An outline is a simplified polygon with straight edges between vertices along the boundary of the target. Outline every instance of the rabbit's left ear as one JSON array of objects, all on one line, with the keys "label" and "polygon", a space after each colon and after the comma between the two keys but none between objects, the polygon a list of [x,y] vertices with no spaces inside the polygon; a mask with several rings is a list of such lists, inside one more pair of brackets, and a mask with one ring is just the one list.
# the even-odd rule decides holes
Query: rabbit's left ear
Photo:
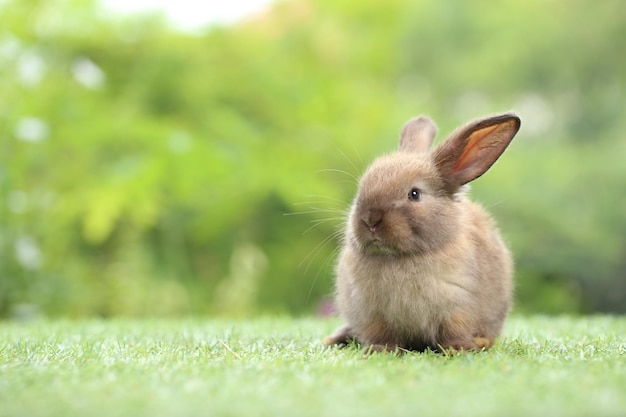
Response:
[{"label": "rabbit's left ear", "polygon": [[399,147],[400,151],[411,152],[427,152],[432,143],[437,131],[435,124],[431,119],[425,116],[420,116],[407,121],[401,132],[400,145]]},{"label": "rabbit's left ear", "polygon": [[512,113],[506,113],[473,121],[452,133],[448,138],[435,149],[433,155],[435,163],[451,191],[477,178],[486,172],[500,156],[504,151],[520,128],[521,122],[519,117]]}]

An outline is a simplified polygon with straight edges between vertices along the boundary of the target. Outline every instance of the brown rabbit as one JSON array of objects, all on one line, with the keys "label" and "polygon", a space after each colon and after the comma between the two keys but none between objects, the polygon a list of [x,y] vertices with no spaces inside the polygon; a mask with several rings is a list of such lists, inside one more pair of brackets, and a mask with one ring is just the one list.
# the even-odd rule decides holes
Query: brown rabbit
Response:
[{"label": "brown rabbit", "polygon": [[360,180],[359,189],[350,211],[342,249],[336,270],[336,305],[346,325],[324,340],[326,345],[342,344],[354,339],[371,351],[421,350],[432,349],[478,350],[492,346],[511,307],[512,289],[512,258],[501,238],[493,220],[481,207],[468,199],[464,185],[485,173],[504,151],[519,129],[521,120],[514,114],[508,113],[476,120],[458,129],[432,151],[427,152],[437,131],[434,123],[427,117],[417,117],[406,123],[401,134],[399,151],[375,160]]}]

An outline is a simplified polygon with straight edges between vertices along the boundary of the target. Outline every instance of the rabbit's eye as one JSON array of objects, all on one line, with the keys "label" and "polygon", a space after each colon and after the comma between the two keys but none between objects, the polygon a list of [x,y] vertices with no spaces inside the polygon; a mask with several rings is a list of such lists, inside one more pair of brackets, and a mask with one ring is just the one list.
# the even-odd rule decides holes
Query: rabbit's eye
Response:
[{"label": "rabbit's eye", "polygon": [[414,201],[419,201],[421,198],[421,191],[417,188],[412,188],[408,194],[408,196],[409,200]]}]

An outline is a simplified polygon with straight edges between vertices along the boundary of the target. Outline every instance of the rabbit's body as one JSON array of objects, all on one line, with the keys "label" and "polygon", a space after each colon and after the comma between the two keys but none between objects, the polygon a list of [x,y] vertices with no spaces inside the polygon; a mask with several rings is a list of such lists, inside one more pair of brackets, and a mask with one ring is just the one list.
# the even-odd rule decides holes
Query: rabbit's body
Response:
[{"label": "rabbit's body", "polygon": [[[493,154],[493,147],[501,144],[503,138],[510,140],[519,126],[519,120],[504,129],[483,126],[480,121],[456,133],[477,147],[461,152],[453,159],[449,156],[458,148],[447,141],[431,154],[425,153],[434,135],[434,126],[428,119],[420,118],[408,123],[403,131],[401,151],[378,159],[371,166],[361,180],[358,194],[351,209],[336,273],[336,305],[347,325],[325,340],[328,345],[342,343],[353,338],[371,349],[379,350],[440,348],[479,349],[491,346],[499,333],[511,305],[512,291],[512,259],[491,217],[481,208],[466,197],[463,185],[485,171],[502,151],[488,158],[474,157],[485,150]],[[482,148],[484,137],[496,136]],[[480,160],[481,167],[476,169],[474,160]]]},{"label": "rabbit's body", "polygon": [[[467,234],[471,239],[461,238],[446,245],[434,252],[408,256],[379,255],[365,260],[348,245],[343,249],[337,269],[338,276],[336,301],[338,309],[351,326],[353,333],[363,344],[397,346],[420,350],[429,347],[434,349],[451,341],[442,339],[443,327],[448,327],[447,336],[460,339],[466,336],[469,344],[475,336],[491,340],[497,336],[510,306],[512,287],[512,263],[509,253],[493,229],[487,237],[480,232],[486,227],[493,227],[492,221],[481,208],[466,200],[457,203],[469,223]],[[475,253],[477,246],[493,248],[493,258],[488,262],[481,262],[481,257]],[[494,276],[500,277],[496,282],[488,282]],[[456,332],[459,323],[464,327]]]}]

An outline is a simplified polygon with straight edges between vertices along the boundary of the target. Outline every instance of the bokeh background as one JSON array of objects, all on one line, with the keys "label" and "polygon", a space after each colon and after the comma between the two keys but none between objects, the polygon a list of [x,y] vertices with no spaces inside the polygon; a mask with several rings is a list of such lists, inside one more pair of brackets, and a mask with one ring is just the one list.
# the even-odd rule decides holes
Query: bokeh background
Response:
[{"label": "bokeh background", "polygon": [[315,314],[324,309],[332,287],[332,270],[343,213],[356,189],[355,180],[374,157],[395,148],[402,123],[416,114],[429,114],[439,125],[440,139],[461,123],[486,114],[515,109],[523,119],[521,132],[489,173],[474,183],[471,194],[494,214],[516,257],[517,313],[626,313],[626,4],[621,0],[525,0],[502,2],[475,0],[390,0],[386,1],[284,0],[240,21],[188,31],[170,25],[162,14],[118,16],[91,0],[0,0],[0,317],[78,317],[289,314]]}]

